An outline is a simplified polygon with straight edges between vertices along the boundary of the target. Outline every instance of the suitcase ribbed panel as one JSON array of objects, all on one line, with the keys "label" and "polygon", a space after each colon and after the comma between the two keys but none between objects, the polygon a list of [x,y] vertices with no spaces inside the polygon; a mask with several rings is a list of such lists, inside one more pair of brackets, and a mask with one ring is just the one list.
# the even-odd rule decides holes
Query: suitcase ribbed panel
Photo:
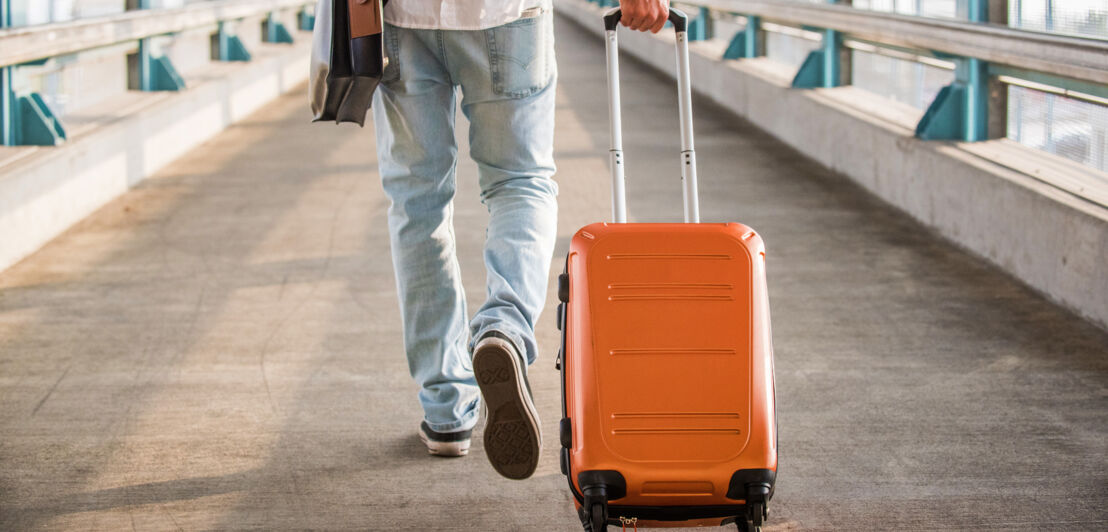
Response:
[{"label": "suitcase ribbed panel", "polygon": [[[748,387],[735,384],[749,381],[750,330],[748,319],[750,303],[749,257],[742,243],[716,232],[691,233],[675,246],[659,230],[610,235],[595,243],[588,260],[591,307],[595,322],[609,325],[594,330],[595,368],[601,387],[610,391],[599,395],[599,411],[609,414],[601,419],[605,443],[617,457],[631,462],[654,461],[682,462],[727,461],[740,453],[746,444],[749,401]],[[702,494],[706,481],[693,482]]]}]

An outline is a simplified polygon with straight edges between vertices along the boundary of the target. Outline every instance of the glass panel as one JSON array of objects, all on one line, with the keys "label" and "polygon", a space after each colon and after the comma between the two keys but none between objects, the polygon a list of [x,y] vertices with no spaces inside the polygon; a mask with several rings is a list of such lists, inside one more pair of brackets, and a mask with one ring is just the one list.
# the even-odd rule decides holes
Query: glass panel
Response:
[{"label": "glass panel", "polygon": [[124,11],[124,6],[125,2],[122,0],[68,0],[74,5],[73,18],[85,18],[115,14]]},{"label": "glass panel", "polygon": [[147,0],[147,8],[152,9],[159,9],[178,8],[182,7],[187,3],[186,0]]},{"label": "glass panel", "polygon": [[902,14],[944,18],[957,18],[957,0],[854,0],[852,5],[857,8]]},{"label": "glass panel", "polygon": [[11,0],[12,25],[17,26],[33,25],[60,22],[81,18],[100,16],[124,12],[126,0]]},{"label": "glass panel", "polygon": [[766,56],[776,61],[791,65],[799,69],[811,51],[818,49],[822,44],[818,41],[812,41],[803,38],[776,32],[766,32]]},{"label": "glass panel", "polygon": [[1108,0],[1009,0],[1009,24],[1014,27],[1042,31],[1108,38]]},{"label": "glass panel", "polygon": [[745,28],[745,20],[741,19],[721,18],[717,18],[713,20],[712,26],[715,38],[720,39],[725,39],[729,40],[738,32]]},{"label": "glass panel", "polygon": [[[62,22],[80,18],[85,18],[109,15],[125,11],[129,0],[8,0],[11,2],[12,22],[14,26],[21,26],[43,24],[54,22]],[[207,2],[215,0],[147,0],[148,8],[155,9],[179,8],[189,4]]]},{"label": "glass panel", "polygon": [[1009,86],[1008,91],[1009,101],[1008,138],[1028,146],[1049,152],[1103,171],[1108,171],[1108,107],[1023,87]]},{"label": "glass panel", "polygon": [[955,80],[953,71],[911,61],[853,49],[852,56],[852,84],[895,101],[907,104],[922,110],[926,109],[940,90]]},{"label": "glass panel", "polygon": [[127,66],[127,54],[134,45],[120,44],[75,54],[54,58],[42,65],[27,65],[14,69],[16,73],[14,88],[17,94],[38,93],[57,116],[64,118],[70,114],[98,104],[109,98],[126,92],[128,75]]}]

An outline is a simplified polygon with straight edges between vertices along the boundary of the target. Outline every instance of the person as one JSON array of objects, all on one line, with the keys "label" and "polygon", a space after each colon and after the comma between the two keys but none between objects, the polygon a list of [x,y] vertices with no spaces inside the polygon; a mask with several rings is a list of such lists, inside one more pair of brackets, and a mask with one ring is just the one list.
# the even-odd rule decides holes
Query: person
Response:
[{"label": "person", "polygon": [[[513,480],[530,477],[537,465],[542,443],[540,425],[527,378],[527,368],[537,357],[534,327],[544,304],[556,233],[557,210],[553,138],[557,71],[550,0],[391,0],[384,7],[384,45],[388,61],[372,104],[380,174],[389,205],[388,224],[403,326],[404,346],[424,414],[418,434],[432,456],[466,456],[483,400],[487,413],[484,442],[487,458],[498,473]],[[452,217],[457,151],[454,133],[459,87],[461,111],[469,122],[470,155],[478,166],[481,199],[490,215],[484,248],[487,299],[469,320],[457,257]],[[633,29],[658,32],[667,20],[667,0],[624,0],[622,23]]]}]

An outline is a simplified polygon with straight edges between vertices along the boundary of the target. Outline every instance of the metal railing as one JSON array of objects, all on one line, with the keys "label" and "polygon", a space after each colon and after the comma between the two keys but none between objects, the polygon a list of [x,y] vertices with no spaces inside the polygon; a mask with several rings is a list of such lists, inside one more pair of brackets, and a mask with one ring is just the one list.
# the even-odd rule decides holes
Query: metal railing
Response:
[{"label": "metal railing", "polygon": [[[966,20],[935,19],[852,8],[848,1],[817,3],[783,0],[679,0],[674,4],[691,6],[690,40],[710,39],[715,18],[746,18],[745,27],[733,36],[721,59],[739,59],[765,56],[765,23],[795,27],[821,35],[821,45],[808,55],[791,83],[798,88],[827,88],[850,84],[851,50],[860,49],[954,69],[955,81],[941,90],[928,107],[916,128],[918,138],[976,141],[1002,137],[1006,134],[1007,92],[1000,89],[1005,85],[1024,85],[1103,105],[1108,104],[1108,41],[1025,30],[989,22],[1007,17],[1007,3],[1003,0],[958,0]],[[605,7],[617,4],[610,0],[588,0]]]},{"label": "metal railing", "polygon": [[679,2],[706,9],[711,12],[758,16],[764,20],[799,26],[829,30],[877,45],[910,48],[961,57],[969,57],[1022,69],[1108,85],[1108,41],[1024,30],[985,22],[987,15],[983,13],[978,21],[948,20],[856,9],[848,5],[807,3],[785,0],[683,0]]},{"label": "metal railing", "polygon": [[224,61],[249,61],[252,57],[242,42],[225,24],[251,17],[266,16],[263,37],[265,42],[292,43],[292,33],[273,16],[275,12],[299,9],[299,29],[310,30],[315,18],[306,10],[316,2],[308,0],[219,0],[194,4],[174,9],[144,9],[148,3],[143,0],[136,2],[139,9],[115,15],[82,19],[67,22],[6,28],[10,21],[10,0],[0,0],[0,145],[59,145],[67,138],[64,128],[38,93],[16,94],[12,80],[16,70],[22,66],[39,65],[52,58],[125,43],[137,43],[134,78],[138,80],[135,90],[152,91],[172,91],[184,89],[184,82],[169,59],[151,50],[150,39],[208,27],[215,28],[212,56]]}]

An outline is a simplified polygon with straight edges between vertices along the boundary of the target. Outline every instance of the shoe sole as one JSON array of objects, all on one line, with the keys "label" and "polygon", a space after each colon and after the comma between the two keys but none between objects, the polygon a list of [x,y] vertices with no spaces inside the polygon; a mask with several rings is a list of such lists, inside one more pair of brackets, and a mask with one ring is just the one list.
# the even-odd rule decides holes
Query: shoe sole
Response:
[{"label": "shoe sole", "polygon": [[474,374],[486,405],[488,415],[483,438],[487,457],[494,469],[503,476],[510,479],[524,479],[530,477],[536,470],[541,449],[541,435],[537,413],[525,385],[522,381],[521,361],[510,345],[500,339],[484,340],[473,356]]},{"label": "shoe sole", "polygon": [[420,440],[426,445],[429,454],[442,457],[460,457],[465,456],[469,453],[470,443],[468,440],[464,442],[440,442],[432,440],[421,430],[419,433]]}]

